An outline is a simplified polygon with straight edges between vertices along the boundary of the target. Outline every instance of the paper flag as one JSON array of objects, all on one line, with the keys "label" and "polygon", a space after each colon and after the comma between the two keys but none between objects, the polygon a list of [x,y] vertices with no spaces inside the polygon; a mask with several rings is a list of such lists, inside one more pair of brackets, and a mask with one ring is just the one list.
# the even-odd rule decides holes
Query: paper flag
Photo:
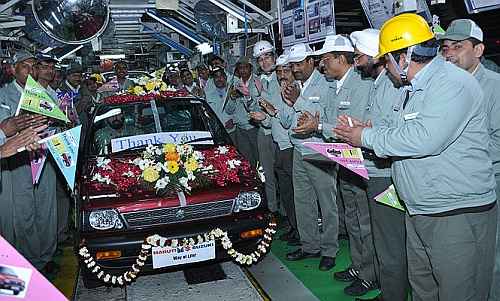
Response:
[{"label": "paper flag", "polygon": [[390,185],[387,190],[374,197],[375,201],[403,211],[405,211],[405,209],[401,204],[396,191],[394,185]]},{"label": "paper flag", "polygon": [[81,130],[81,125],[48,138],[46,144],[57,165],[63,174],[72,191],[74,189],[76,169]]},{"label": "paper flag", "polygon": [[73,92],[58,92],[57,95],[59,102],[59,107],[73,124],[78,124],[79,122],[78,114],[77,113],[74,105],[74,101],[75,97],[79,94],[77,94]]},{"label": "paper flag", "polygon": [[41,149],[38,150],[34,152],[29,152],[31,167],[33,183],[34,185],[38,184],[41,173],[45,164],[45,163],[47,156],[47,149],[45,145],[42,145]]},{"label": "paper flag", "polygon": [[363,163],[364,159],[360,148],[353,147],[348,144],[344,143],[324,143],[308,142],[304,142],[303,145],[309,148],[314,150],[329,159],[338,163],[348,169],[361,176],[366,179],[368,179],[368,172]]},{"label": "paper flag", "polygon": [[[11,275],[11,283],[18,284],[10,286],[15,290],[0,290],[0,300],[8,300],[12,301],[19,300],[40,300],[63,301],[67,301],[68,299],[33,267],[23,256],[18,253],[16,249],[7,242],[4,238],[0,236],[0,271],[4,271]],[[19,293],[14,296],[14,291]]]},{"label": "paper flag", "polygon": [[20,109],[43,115],[68,122],[70,121],[68,119],[62,110],[59,108],[55,100],[51,98],[51,97],[44,88],[29,75],[26,83],[25,88],[21,96],[20,103],[16,115],[20,114],[19,113]]}]

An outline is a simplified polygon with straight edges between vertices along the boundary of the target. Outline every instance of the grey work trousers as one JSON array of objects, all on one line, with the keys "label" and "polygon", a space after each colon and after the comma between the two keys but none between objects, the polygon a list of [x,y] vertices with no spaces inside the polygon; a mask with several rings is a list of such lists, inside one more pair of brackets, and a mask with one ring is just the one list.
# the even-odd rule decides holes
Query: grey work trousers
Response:
[{"label": "grey work trousers", "polygon": [[[294,149],[293,160],[293,176],[294,196],[297,224],[303,252],[314,253],[321,252],[322,256],[336,257],[338,246],[338,215],[336,199],[336,168],[331,162],[309,161],[304,160],[302,154]],[[318,220],[319,210],[321,210],[322,216],[322,227],[323,231],[320,233],[317,218]]]},{"label": "grey work trousers", "polygon": [[465,213],[448,216],[440,216],[406,215],[405,219],[407,232],[407,249],[409,276],[412,291],[413,301],[476,301],[487,300],[492,279],[497,222],[497,205],[489,211],[475,213]]},{"label": "grey work trousers", "polygon": [[[500,301],[500,209],[496,211],[498,211],[497,224],[497,231],[496,244],[495,259],[492,284],[490,291],[489,301]],[[497,180],[497,198],[500,198],[500,184]],[[497,203],[497,208],[500,204],[500,199]]]},{"label": "grey work trousers", "polygon": [[63,176],[60,173],[57,177],[57,188],[56,192],[57,202],[57,223],[58,243],[61,243],[67,240],[69,236],[68,237],[69,226],[68,228],[69,215],[71,200],[69,192],[67,188],[67,184]]},{"label": "grey work trousers", "polygon": [[277,147],[274,142],[271,134],[265,136],[264,133],[261,129],[258,133],[257,140],[258,147],[259,161],[262,166],[265,176],[265,181],[264,185],[267,199],[268,209],[272,212],[277,212],[279,208],[278,200],[277,195],[277,190],[275,172],[274,168],[275,160],[275,153]]},{"label": "grey work trousers", "polygon": [[295,211],[294,197],[293,182],[293,148],[283,149],[285,150],[281,150],[276,146],[275,165],[274,165],[277,177],[277,181],[280,188],[280,203],[286,213],[287,219],[290,225],[293,230],[297,230],[297,223]]},{"label": "grey work trousers", "polygon": [[343,167],[339,169],[339,186],[344,204],[345,214],[345,222],[346,228],[349,238],[350,253],[352,262],[351,267],[359,271],[359,278],[369,281],[376,281],[375,266],[375,256],[371,228],[370,215],[368,206],[367,185],[364,179]]},{"label": "grey work trousers", "polygon": [[[48,158],[41,175],[39,183],[34,188],[30,178],[24,177],[28,180],[17,183],[15,187],[21,192],[27,190],[33,191],[33,198],[28,199],[24,198],[15,198],[14,203],[15,246],[27,260],[31,262],[39,271],[50,261],[57,247],[57,211],[56,188],[56,172],[52,161]],[[31,178],[29,165],[25,170]],[[16,170],[22,172],[21,168]]]},{"label": "grey work trousers", "polygon": [[386,190],[392,183],[391,177],[373,177],[368,180],[367,192],[368,196],[373,240],[378,266],[377,273],[381,291],[384,300],[401,301],[406,301],[408,296],[409,288],[406,248],[405,212],[386,205],[381,204],[375,201],[374,197]]},{"label": "grey work trousers", "polygon": [[238,149],[243,155],[250,163],[254,167],[256,167],[257,162],[259,158],[258,151],[257,140],[258,132],[258,128],[252,128],[248,130],[237,128],[236,131],[236,145]]}]

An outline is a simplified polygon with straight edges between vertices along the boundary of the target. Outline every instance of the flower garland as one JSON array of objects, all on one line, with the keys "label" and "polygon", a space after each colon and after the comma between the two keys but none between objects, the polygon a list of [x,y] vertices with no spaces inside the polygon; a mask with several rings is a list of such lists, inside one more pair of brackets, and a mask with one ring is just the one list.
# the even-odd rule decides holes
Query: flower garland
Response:
[{"label": "flower garland", "polygon": [[176,97],[184,97],[188,96],[188,92],[181,90],[177,91],[162,91],[159,93],[149,93],[141,95],[127,94],[120,94],[112,96],[107,97],[103,99],[103,103],[109,105],[124,104],[131,103],[144,102],[148,102],[155,99],[166,99]]},{"label": "flower garland", "polygon": [[202,235],[198,235],[195,240],[193,237],[180,240],[175,239],[169,240],[156,234],[146,238],[143,243],[139,254],[135,264],[132,265],[131,269],[119,275],[112,275],[104,271],[102,268],[91,255],[87,247],[83,246],[79,249],[79,254],[86,266],[97,278],[113,285],[117,285],[122,286],[130,283],[137,277],[144,265],[153,247],[172,247],[170,248],[191,246],[205,242],[212,241],[219,238],[223,247],[232,258],[240,265],[251,265],[259,260],[259,258],[266,254],[269,249],[273,236],[276,232],[276,223],[271,221],[265,230],[263,238],[258,245],[255,251],[249,254],[244,254],[237,251],[233,248],[232,243],[227,233],[219,228],[214,229],[211,231]]}]

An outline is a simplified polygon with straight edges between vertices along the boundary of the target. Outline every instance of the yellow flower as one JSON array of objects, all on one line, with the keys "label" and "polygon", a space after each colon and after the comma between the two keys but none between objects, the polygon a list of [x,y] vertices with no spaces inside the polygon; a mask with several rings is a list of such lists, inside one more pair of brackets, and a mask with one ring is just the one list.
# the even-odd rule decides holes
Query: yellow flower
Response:
[{"label": "yellow flower", "polygon": [[133,89],[134,94],[136,95],[140,95],[145,92],[143,88],[140,86],[135,86]]},{"label": "yellow flower", "polygon": [[167,168],[170,173],[173,174],[177,173],[179,169],[179,164],[175,161],[167,161]]},{"label": "yellow flower", "polygon": [[142,176],[146,182],[154,182],[158,180],[160,176],[159,172],[153,167],[148,167],[143,171]]},{"label": "yellow flower", "polygon": [[160,87],[160,91],[163,92],[168,90],[168,87],[166,83],[162,82]]},{"label": "yellow flower", "polygon": [[150,92],[154,90],[156,86],[156,85],[154,81],[150,81],[146,83],[145,87],[148,92]]},{"label": "yellow flower", "polygon": [[164,145],[164,152],[167,153],[173,153],[177,151],[176,145],[171,143],[169,143]]},{"label": "yellow flower", "polygon": [[197,170],[198,166],[198,162],[192,157],[190,158],[189,158],[185,164],[186,170],[190,172],[193,172]]}]

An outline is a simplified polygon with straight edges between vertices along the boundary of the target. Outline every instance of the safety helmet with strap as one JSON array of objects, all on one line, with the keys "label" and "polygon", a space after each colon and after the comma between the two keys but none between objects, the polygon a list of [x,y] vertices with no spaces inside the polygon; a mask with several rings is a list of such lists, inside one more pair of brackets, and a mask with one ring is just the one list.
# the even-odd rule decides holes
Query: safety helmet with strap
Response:
[{"label": "safety helmet with strap", "polygon": [[[430,48],[419,45],[434,38],[434,33],[424,18],[416,14],[410,13],[406,13],[395,16],[384,23],[380,31],[379,44],[379,51],[376,57],[377,59],[389,53],[389,59],[399,73],[404,85],[409,84],[407,80],[407,74],[412,55],[413,53],[424,56],[435,56],[439,48],[435,47]],[[406,59],[406,66],[402,69],[390,53],[407,48]]]},{"label": "safety helmet with strap", "polygon": [[253,57],[256,58],[257,58],[267,53],[274,52],[275,49],[273,45],[269,42],[265,40],[261,40],[263,41],[259,41],[254,45],[253,50]]}]

